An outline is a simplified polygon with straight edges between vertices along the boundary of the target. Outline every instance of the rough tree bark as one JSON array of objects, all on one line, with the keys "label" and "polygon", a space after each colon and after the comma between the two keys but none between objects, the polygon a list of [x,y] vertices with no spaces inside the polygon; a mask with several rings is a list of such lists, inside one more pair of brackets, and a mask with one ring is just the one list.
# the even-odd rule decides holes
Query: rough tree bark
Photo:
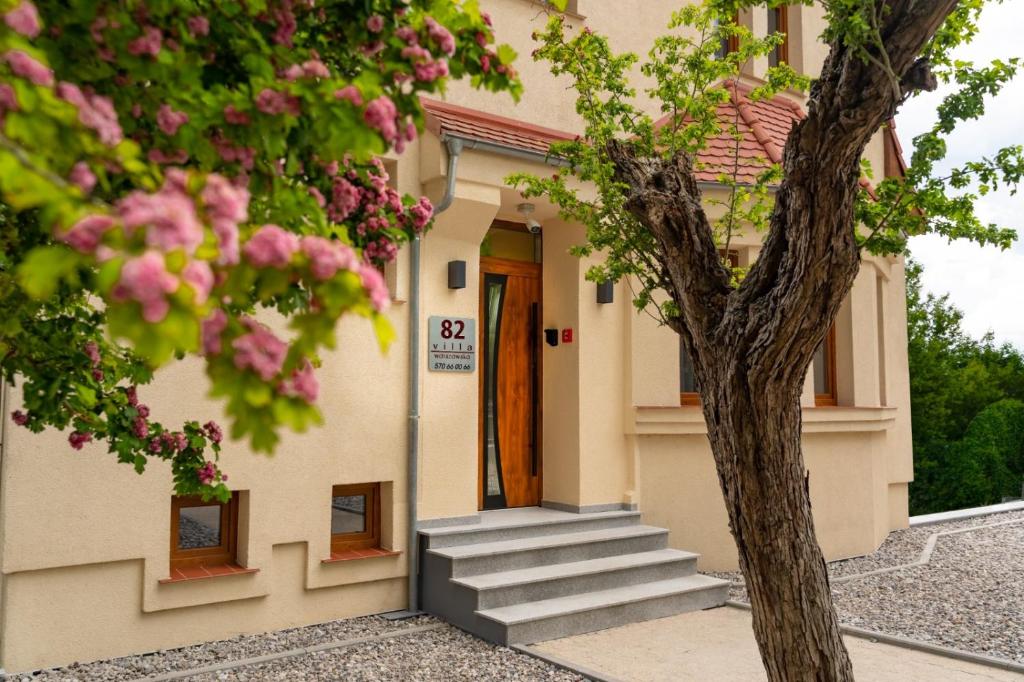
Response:
[{"label": "rough tree bark", "polygon": [[811,93],[807,117],[791,132],[784,151],[784,177],[777,191],[769,232],[758,260],[739,287],[733,287],[719,257],[689,158],[681,154],[668,161],[638,157],[629,143],[613,142],[607,146],[619,179],[629,186],[626,208],[650,230],[659,243],[658,263],[682,314],[668,323],[679,333],[694,362],[711,446],[752,607],[754,631],[770,681],[853,680],[852,670],[833,607],[825,563],[815,535],[801,442],[801,410],[799,401],[807,368],[859,271],[860,257],[854,237],[854,205],[860,174],[859,162],[869,138],[892,116],[905,93],[931,85],[927,65],[916,57],[957,3],[953,0],[879,0],[882,38],[893,73],[887,73],[843,46],[834,43]]}]

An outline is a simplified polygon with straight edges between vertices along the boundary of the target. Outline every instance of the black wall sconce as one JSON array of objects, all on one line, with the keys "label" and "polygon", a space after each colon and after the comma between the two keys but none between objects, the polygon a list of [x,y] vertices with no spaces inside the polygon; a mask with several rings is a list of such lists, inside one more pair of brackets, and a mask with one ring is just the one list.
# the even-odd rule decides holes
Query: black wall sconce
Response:
[{"label": "black wall sconce", "polygon": [[606,280],[597,284],[597,304],[608,304],[613,303],[614,293],[614,282],[611,280]]},{"label": "black wall sconce", "polygon": [[466,261],[458,260],[448,261],[448,289],[464,289],[466,286]]},{"label": "black wall sconce", "polygon": [[544,329],[545,340],[548,345],[554,347],[559,345],[559,329]]}]

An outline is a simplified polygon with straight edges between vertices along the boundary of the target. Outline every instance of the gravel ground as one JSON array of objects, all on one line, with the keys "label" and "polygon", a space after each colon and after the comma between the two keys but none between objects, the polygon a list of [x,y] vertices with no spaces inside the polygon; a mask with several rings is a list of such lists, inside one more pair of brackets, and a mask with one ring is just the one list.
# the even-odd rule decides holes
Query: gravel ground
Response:
[{"label": "gravel ground", "polygon": [[[448,625],[442,628],[356,646],[291,657],[259,665],[254,665],[184,678],[192,682],[277,680],[356,681],[369,680],[436,681],[487,680],[573,682],[584,679],[504,647],[497,647]],[[441,622],[429,616],[397,621],[371,616],[255,635],[248,635],[182,648],[44,671],[33,677],[20,676],[12,680],[38,682],[80,682],[133,680],[172,671],[181,671],[308,646],[375,635]]]},{"label": "gravel ground", "polygon": [[[1020,563],[1024,553],[1024,522],[940,537],[928,564],[833,584],[832,590],[841,621],[846,624],[1024,663],[1024,580]],[[934,533],[1010,521],[1024,521],[1024,512],[1018,511],[895,531],[876,552],[869,556],[829,563],[831,577],[847,576],[913,562],[919,557],[928,537]],[[744,587],[734,587],[729,591],[732,599],[747,601]],[[739,573],[719,573],[718,577],[741,580]]]},{"label": "gravel ground", "polygon": [[452,627],[445,628],[350,648],[326,651],[264,664],[190,677],[188,682],[312,681],[342,680],[346,682],[393,681],[424,682],[477,680],[519,682],[577,682],[583,678],[507,648],[495,646]]}]

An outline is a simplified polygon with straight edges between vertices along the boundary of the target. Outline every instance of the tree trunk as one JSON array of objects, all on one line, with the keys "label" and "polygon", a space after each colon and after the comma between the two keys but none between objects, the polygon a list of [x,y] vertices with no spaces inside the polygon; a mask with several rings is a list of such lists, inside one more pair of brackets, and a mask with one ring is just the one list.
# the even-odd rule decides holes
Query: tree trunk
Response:
[{"label": "tree trunk", "polygon": [[713,399],[705,404],[704,412],[730,524],[752,607],[753,628],[769,681],[853,681],[852,669],[832,603],[825,562],[817,541],[811,513],[807,476],[801,451],[801,412],[798,389],[778,404],[751,392],[747,386],[740,386],[726,374],[719,377]]},{"label": "tree trunk", "polygon": [[[681,152],[669,158],[639,156],[630,142],[611,140],[605,147],[619,181],[628,187],[624,206],[656,239],[659,277],[680,313],[669,321],[693,361],[711,446],[752,607],[754,633],[771,682],[851,681],[854,677],[832,602],[825,562],[815,536],[809,494],[809,482],[802,455],[800,393],[812,358],[853,284],[860,262],[855,236],[854,210],[862,155],[872,135],[893,115],[906,93],[935,83],[920,52],[958,2],[954,0],[878,0],[874,10],[890,72],[841,42],[834,43],[811,92],[806,118],[791,131],[784,152],[782,181],[776,193],[770,228],[759,256],[741,284],[734,286],[720,259],[689,156]],[[868,54],[880,46],[866,46]]]}]

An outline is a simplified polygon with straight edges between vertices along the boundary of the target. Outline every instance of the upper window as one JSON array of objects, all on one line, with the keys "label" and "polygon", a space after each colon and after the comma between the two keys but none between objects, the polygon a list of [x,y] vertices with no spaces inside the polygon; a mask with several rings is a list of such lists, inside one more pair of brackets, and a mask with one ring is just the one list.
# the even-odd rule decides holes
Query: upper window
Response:
[{"label": "upper window", "polygon": [[332,490],[331,507],[331,551],[336,552],[345,550],[375,548],[380,546],[380,483],[370,483],[369,484],[335,485]]},{"label": "upper window", "polygon": [[820,406],[837,406],[836,373],[836,350],[835,329],[834,324],[815,353],[813,360],[813,371],[815,398],[815,405]]},{"label": "upper window", "polygon": [[786,34],[783,42],[774,49],[769,55],[769,66],[774,67],[778,66],[789,61],[788,46],[788,7],[782,6],[777,8],[768,10],[768,35],[778,32]]},{"label": "upper window", "polygon": [[171,541],[170,563],[172,572],[176,569],[227,565],[236,563],[238,504],[237,491],[228,503],[205,502],[198,496],[172,496]]},{"label": "upper window", "polygon": [[[724,58],[728,54],[737,51],[739,46],[738,37],[734,35],[726,37],[722,37],[719,48],[716,52],[715,56],[720,59]],[[739,24],[739,16],[738,13],[732,17],[732,23]]]},{"label": "upper window", "polygon": [[[682,339],[680,339],[680,404],[686,406],[695,406],[700,405],[699,393],[696,382],[693,362],[683,346]],[[739,268],[739,252],[730,249],[727,256],[725,250],[719,250],[719,254],[723,259],[727,258],[728,263],[731,268]]]}]

